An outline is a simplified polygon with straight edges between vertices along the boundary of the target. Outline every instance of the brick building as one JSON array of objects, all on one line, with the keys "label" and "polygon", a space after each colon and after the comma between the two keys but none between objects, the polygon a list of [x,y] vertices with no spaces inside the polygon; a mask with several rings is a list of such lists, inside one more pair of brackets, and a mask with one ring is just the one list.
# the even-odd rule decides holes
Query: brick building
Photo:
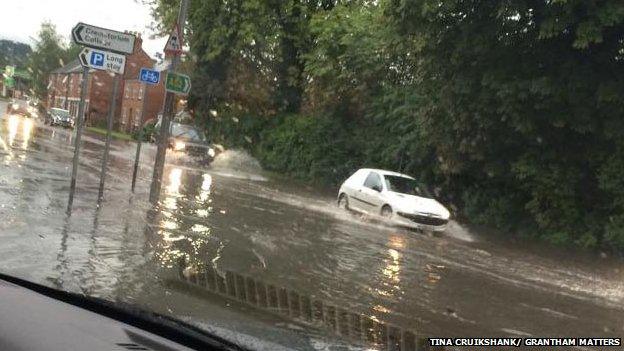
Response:
[{"label": "brick building", "polygon": [[147,89],[147,101],[144,121],[152,119],[156,119],[158,114],[162,111],[165,91],[162,83],[156,86],[146,85],[142,83],[137,79],[126,79],[124,86],[124,91],[121,108],[121,114],[119,130],[130,132],[138,129],[141,124],[141,115],[144,102],[143,101],[144,89]]},{"label": "brick building", "polygon": [[[142,96],[144,87],[138,82],[137,78],[142,67],[153,67],[155,63],[143,50],[141,37],[137,36],[133,53],[126,56],[126,65],[124,75],[119,81],[116,110],[114,112],[114,129],[122,131],[131,131],[138,127],[141,110],[143,105]],[[51,73],[49,78],[47,106],[67,109],[75,118],[78,114],[78,108],[80,96],[82,69],[80,63],[77,59]],[[87,85],[87,93],[85,101],[86,121],[88,125],[96,125],[105,126],[110,105],[114,78],[109,72],[89,69]],[[162,83],[156,86],[149,86],[145,120],[155,118],[162,108],[164,97],[164,87]]]}]

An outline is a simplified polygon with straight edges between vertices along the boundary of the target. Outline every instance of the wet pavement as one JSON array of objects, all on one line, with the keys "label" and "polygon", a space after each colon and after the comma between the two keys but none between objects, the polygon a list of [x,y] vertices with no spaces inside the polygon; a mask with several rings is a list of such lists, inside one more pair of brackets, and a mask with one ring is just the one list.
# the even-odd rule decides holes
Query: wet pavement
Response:
[{"label": "wet pavement", "polygon": [[[187,320],[251,346],[267,349],[339,349],[350,343],[365,345],[365,340],[345,339],[336,325],[310,322],[294,313],[272,313],[271,304],[247,303],[228,291],[228,282],[252,281],[255,300],[260,295],[258,287],[274,286],[290,293],[285,300],[290,310],[304,311],[305,301],[323,301],[325,314],[333,308],[419,336],[493,336],[497,335],[595,337],[624,335],[624,263],[617,259],[497,241],[455,223],[440,237],[388,226],[338,210],[327,190],[317,190],[281,180],[261,171],[256,161],[239,151],[225,151],[209,166],[202,166],[180,153],[168,153],[160,205],[154,209],[147,203],[155,146],[145,144],[135,195],[130,190],[135,144],[115,141],[112,145],[105,195],[100,207],[96,204],[103,142],[99,136],[84,134],[75,199],[71,216],[66,215],[73,147],[71,130],[47,127],[34,120],[3,115],[0,120],[0,271],[54,287],[138,305]],[[223,293],[208,283],[197,276],[224,281]],[[0,114],[6,109],[0,101]]]}]

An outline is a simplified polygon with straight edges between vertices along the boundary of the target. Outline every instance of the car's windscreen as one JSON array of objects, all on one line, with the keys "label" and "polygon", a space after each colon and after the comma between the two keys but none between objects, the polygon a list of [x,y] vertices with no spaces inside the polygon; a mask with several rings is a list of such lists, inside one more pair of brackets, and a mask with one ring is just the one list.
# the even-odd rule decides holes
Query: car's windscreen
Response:
[{"label": "car's windscreen", "polygon": [[176,137],[185,138],[193,141],[200,142],[204,141],[205,139],[202,133],[198,131],[195,127],[187,125],[177,123],[173,122],[171,129],[171,136]]},{"label": "car's windscreen", "polygon": [[415,195],[421,197],[432,198],[432,196],[426,187],[425,187],[414,179],[398,176],[389,175],[385,175],[384,178],[387,190],[393,192],[411,195]]}]

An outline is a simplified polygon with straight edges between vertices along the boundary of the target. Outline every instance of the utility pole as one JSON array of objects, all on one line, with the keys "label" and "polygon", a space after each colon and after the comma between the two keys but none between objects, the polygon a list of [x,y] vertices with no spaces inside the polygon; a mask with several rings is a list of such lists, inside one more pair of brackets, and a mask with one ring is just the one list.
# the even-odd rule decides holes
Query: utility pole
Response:
[{"label": "utility pole", "polygon": [[75,141],[72,169],[70,188],[70,193],[67,211],[69,215],[71,212],[76,183],[76,178],[78,167],[78,162],[81,138],[85,114],[85,102],[87,89],[88,75],[89,67],[83,67],[81,87],[81,93],[77,120]]},{"label": "utility pole", "polygon": [[[149,200],[153,205],[157,203],[160,196],[164,166],[168,144],[170,124],[171,119],[173,115],[175,97],[174,93],[167,91],[165,97],[165,106],[160,128],[157,152],[154,167]],[[179,14],[177,24],[181,36],[183,35],[186,19],[189,0],[181,0]],[[175,72],[180,62],[180,54],[173,55],[171,66],[169,72]]]},{"label": "utility pole", "polygon": [[104,186],[106,175],[109,152],[112,135],[113,121],[114,116],[116,107],[118,87],[119,83],[119,75],[115,74],[113,86],[112,97],[112,101],[109,112],[108,117],[107,132],[104,152],[101,169],[99,190],[98,197],[98,203],[102,200],[103,196]]},{"label": "utility pole", "polygon": [[66,110],[69,110],[68,105],[68,100],[70,89],[71,82],[72,76],[71,78],[71,73],[68,73],[66,77],[67,77],[66,88],[65,98],[64,103],[64,107],[62,107]]}]

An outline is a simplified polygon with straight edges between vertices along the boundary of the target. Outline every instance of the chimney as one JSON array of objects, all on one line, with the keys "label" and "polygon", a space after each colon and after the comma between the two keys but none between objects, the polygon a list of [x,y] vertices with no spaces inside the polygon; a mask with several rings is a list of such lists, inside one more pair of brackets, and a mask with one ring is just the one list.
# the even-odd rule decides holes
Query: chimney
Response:
[{"label": "chimney", "polygon": [[142,43],[143,41],[141,35],[141,33],[137,32],[135,33],[134,33],[136,38],[135,41],[134,51],[135,53],[139,51],[142,47]]}]

